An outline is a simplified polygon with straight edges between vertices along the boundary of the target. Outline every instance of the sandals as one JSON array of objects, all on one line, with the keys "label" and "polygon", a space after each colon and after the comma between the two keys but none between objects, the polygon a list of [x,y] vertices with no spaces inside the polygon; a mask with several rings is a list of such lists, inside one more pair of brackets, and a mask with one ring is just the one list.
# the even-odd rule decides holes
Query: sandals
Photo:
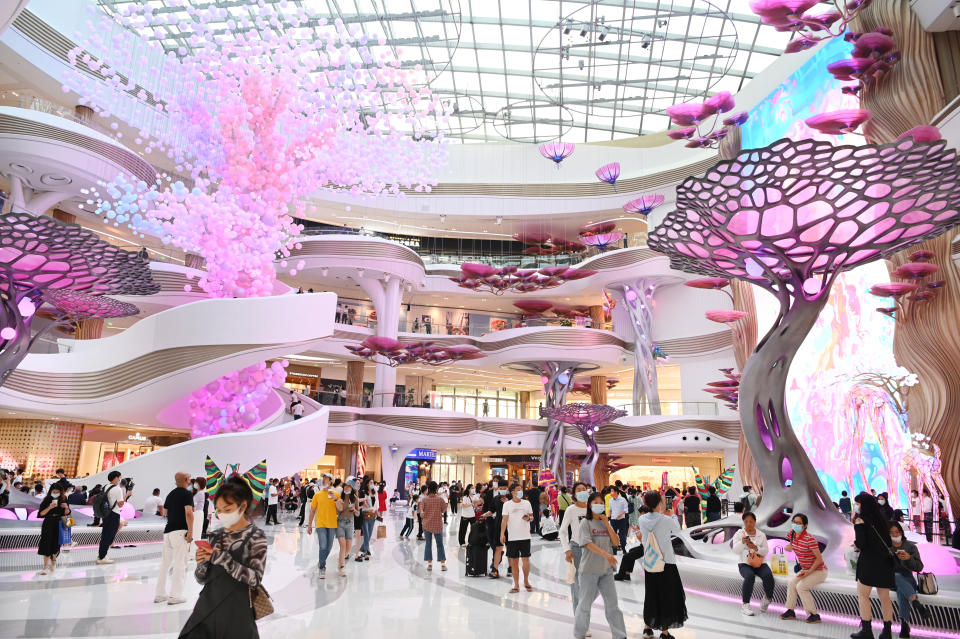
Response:
[{"label": "sandals", "polygon": [[534,588],[529,584],[524,584],[525,589],[529,592],[533,592]]},{"label": "sandals", "polygon": [[512,594],[519,593],[519,588],[514,587],[509,590],[509,593]]}]

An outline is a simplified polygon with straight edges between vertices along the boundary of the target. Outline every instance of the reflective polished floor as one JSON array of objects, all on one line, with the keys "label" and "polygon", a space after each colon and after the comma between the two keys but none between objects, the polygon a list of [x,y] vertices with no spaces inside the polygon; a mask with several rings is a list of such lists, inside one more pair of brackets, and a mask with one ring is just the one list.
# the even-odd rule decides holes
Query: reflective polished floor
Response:
[{"label": "reflective polished floor", "polygon": [[[277,612],[260,622],[260,635],[266,639],[347,639],[362,631],[364,637],[434,639],[460,637],[471,639],[512,638],[562,639],[572,637],[573,618],[568,587],[561,582],[562,556],[558,542],[534,541],[531,563],[534,592],[508,593],[513,581],[471,578],[464,576],[464,550],[456,548],[456,519],[451,516],[447,539],[449,572],[425,570],[422,541],[397,542],[398,520],[388,516],[388,538],[373,541],[371,561],[357,563],[350,559],[346,577],[335,576],[337,546],[331,554],[327,579],[319,579],[316,564],[317,543],[291,517],[265,529],[271,540],[264,585],[273,597]],[[200,588],[189,574],[185,594],[189,603],[176,606],[152,603],[158,561],[121,562],[114,565],[71,568],[65,552],[61,566],[52,577],[33,573],[0,573],[0,637],[21,638],[46,637],[134,637],[139,639],[177,637]],[[759,639],[800,637],[809,639],[849,637],[851,627],[830,622],[815,626],[778,620],[773,607],[765,616],[743,617],[737,605],[688,593],[689,622],[672,633],[679,639],[714,639],[740,637]],[[643,577],[617,585],[630,639],[642,635]],[[592,614],[591,631],[595,639],[610,637],[599,598]]]}]

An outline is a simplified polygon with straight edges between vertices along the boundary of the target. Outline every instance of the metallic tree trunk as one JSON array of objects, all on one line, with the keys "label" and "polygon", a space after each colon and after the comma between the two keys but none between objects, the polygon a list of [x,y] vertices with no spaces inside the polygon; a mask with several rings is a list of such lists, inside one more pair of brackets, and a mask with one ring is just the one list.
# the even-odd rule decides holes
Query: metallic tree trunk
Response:
[{"label": "metallic tree trunk", "polygon": [[[577,370],[578,362],[544,362],[537,365],[542,377],[546,377],[544,407],[548,409],[561,406],[565,403],[566,396],[573,384],[573,379]],[[541,454],[541,468],[549,468],[561,484],[566,483],[565,446],[565,424],[547,416],[547,432]]]},{"label": "metallic tree trunk", "polygon": [[768,534],[784,537],[791,526],[790,518],[782,513],[789,508],[793,514],[804,513],[809,517],[809,531],[827,544],[827,554],[837,557],[842,555],[845,539],[851,534],[851,527],[833,505],[812,464],[793,430],[786,407],[785,394],[790,365],[797,351],[813,326],[828,297],[828,288],[816,299],[804,299],[802,292],[782,314],[746,364],[740,383],[740,410],[743,433],[759,469],[765,480],[762,499],[756,510],[758,525]]},{"label": "metallic tree trunk", "polygon": [[623,284],[620,293],[624,306],[629,312],[634,333],[634,356],[635,364],[633,388],[634,415],[646,414],[648,404],[650,414],[655,415],[661,414],[658,386],[656,361],[653,354],[654,343],[652,337],[652,310],[651,305],[657,285],[642,278],[633,286]]},{"label": "metallic tree trunk", "polygon": [[587,448],[586,456],[580,466],[580,481],[586,482],[590,484],[594,484],[594,480],[595,468],[600,456],[598,445],[594,436],[588,435],[585,429],[580,428],[580,433],[583,438]]},{"label": "metallic tree trunk", "polygon": [[18,307],[19,300],[14,296],[5,293],[0,296],[0,327],[10,327],[16,331],[16,336],[9,340],[0,340],[0,387],[4,384],[7,379],[29,352],[31,341],[31,332],[30,325],[22,316]]}]

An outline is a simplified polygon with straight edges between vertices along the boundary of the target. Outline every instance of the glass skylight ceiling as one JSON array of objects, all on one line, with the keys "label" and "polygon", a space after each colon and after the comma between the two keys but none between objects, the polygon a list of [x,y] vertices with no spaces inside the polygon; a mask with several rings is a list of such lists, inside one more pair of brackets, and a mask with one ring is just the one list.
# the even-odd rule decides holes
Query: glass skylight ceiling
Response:
[{"label": "glass skylight ceiling", "polygon": [[[781,54],[791,35],[761,24],[744,0],[396,0],[260,0],[275,5],[286,15],[302,8],[358,26],[370,36],[383,35],[388,45],[407,67],[420,66],[434,94],[442,100],[451,114],[447,135],[456,140],[542,142],[558,139],[571,142],[615,140],[669,129],[665,108],[679,102],[700,101],[724,89],[734,93]],[[143,29],[144,37],[160,41],[165,49],[182,54],[201,44],[179,29],[189,5],[208,6],[205,0],[148,0],[147,5],[169,15],[168,24]],[[229,12],[223,21],[222,35],[258,27],[250,21],[252,0],[218,0],[213,3]],[[144,4],[142,0],[98,0],[105,11],[124,11],[123,5]],[[295,34],[303,38],[304,25]]]}]

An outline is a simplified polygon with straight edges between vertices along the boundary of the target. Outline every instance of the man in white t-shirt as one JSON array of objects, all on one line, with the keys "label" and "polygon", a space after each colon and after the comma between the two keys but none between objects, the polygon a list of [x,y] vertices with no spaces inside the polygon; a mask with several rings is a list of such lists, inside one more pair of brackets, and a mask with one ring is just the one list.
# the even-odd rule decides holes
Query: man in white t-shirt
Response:
[{"label": "man in white t-shirt", "polygon": [[439,497],[443,500],[445,507],[443,513],[443,521],[445,525],[448,521],[447,517],[447,513],[449,504],[449,489],[447,483],[441,483],[438,492]]},{"label": "man in white t-shirt", "polygon": [[609,509],[609,518],[611,525],[617,533],[620,540],[620,547],[614,549],[614,554],[621,550],[625,552],[626,539],[629,527],[629,522],[628,518],[629,510],[629,503],[623,495],[621,491],[616,488],[612,488]]},{"label": "man in white t-shirt", "polygon": [[157,515],[163,501],[160,495],[160,488],[155,488],[152,493],[151,496],[146,499],[142,511],[144,515]]},{"label": "man in white t-shirt", "polygon": [[519,592],[519,574],[518,565],[521,559],[524,576],[524,586],[529,591],[534,590],[529,582],[529,560],[531,548],[530,522],[533,518],[533,511],[529,501],[524,500],[522,487],[515,482],[510,488],[511,500],[504,503],[502,507],[501,542],[506,545],[508,558],[515,586],[509,592],[514,593]]},{"label": "man in white t-shirt", "polygon": [[265,525],[271,525],[271,518],[274,525],[280,524],[277,518],[278,497],[279,493],[278,486],[278,479],[272,479],[268,488],[268,505],[265,523]]}]

